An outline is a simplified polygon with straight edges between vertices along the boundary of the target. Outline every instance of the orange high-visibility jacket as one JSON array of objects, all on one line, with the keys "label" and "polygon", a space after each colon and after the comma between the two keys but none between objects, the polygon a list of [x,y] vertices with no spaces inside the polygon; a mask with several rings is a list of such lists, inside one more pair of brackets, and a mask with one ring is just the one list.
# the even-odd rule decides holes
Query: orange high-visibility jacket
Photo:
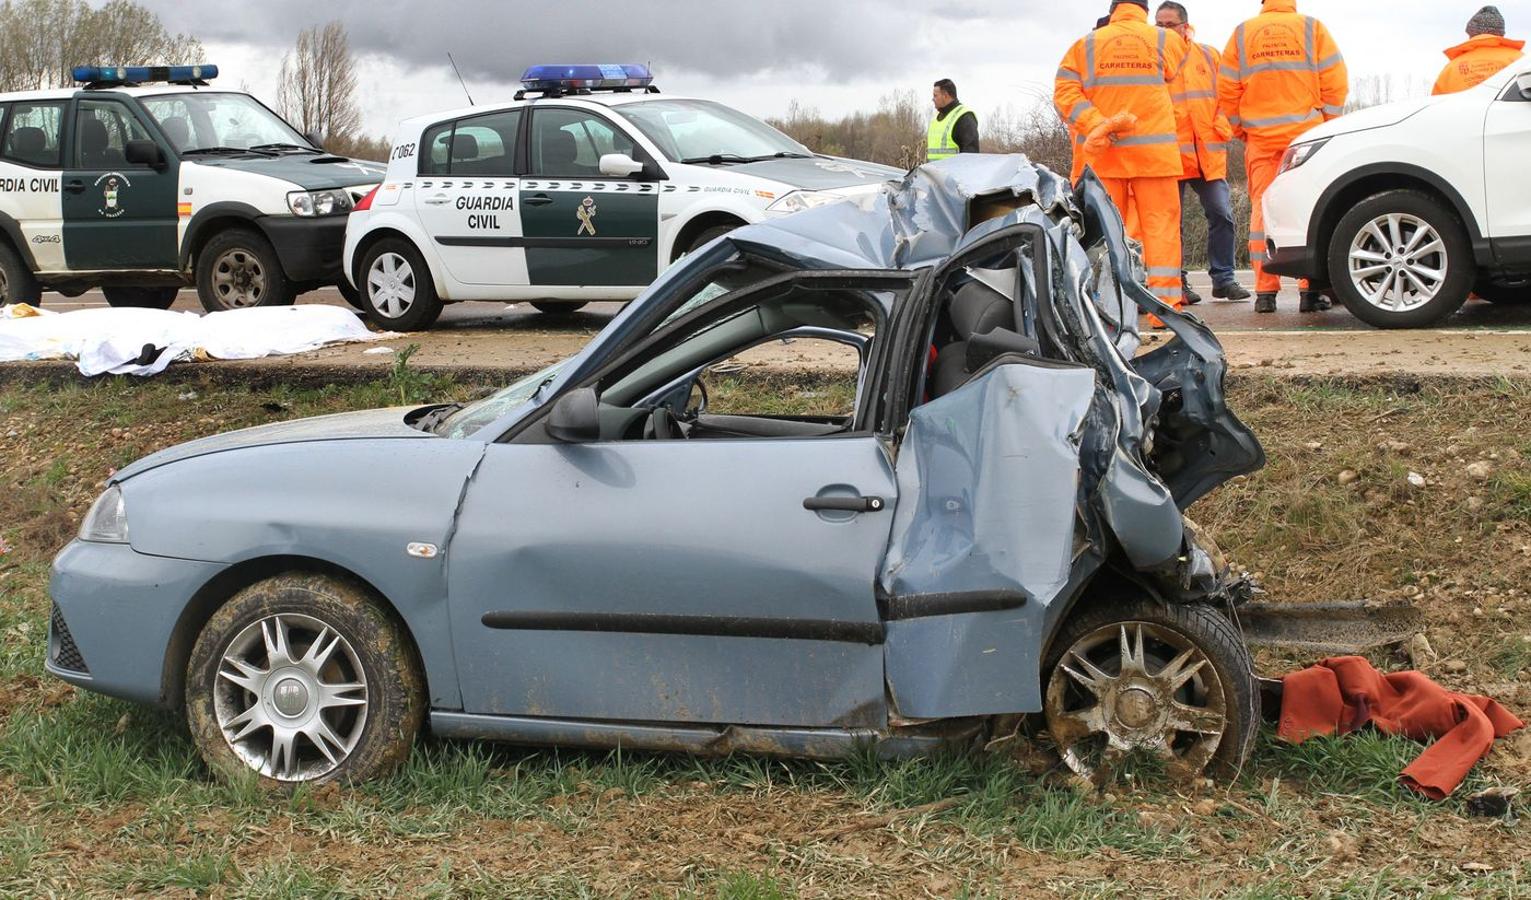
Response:
[{"label": "orange high-visibility jacket", "polygon": [[1508,39],[1497,35],[1479,35],[1444,52],[1451,61],[1441,73],[1433,91],[1435,95],[1454,93],[1467,90],[1480,84],[1522,56],[1526,41]]},{"label": "orange high-visibility jacket", "polygon": [[1219,86],[1221,108],[1240,137],[1245,137],[1255,149],[1267,151],[1285,146],[1313,126],[1342,115],[1349,90],[1348,71],[1341,52],[1326,27],[1316,19],[1297,13],[1295,0],[1264,0],[1261,14],[1238,26],[1223,55]]},{"label": "orange high-visibility jacket", "polygon": [[1226,179],[1228,142],[1232,136],[1232,127],[1220,110],[1218,92],[1220,56],[1217,50],[1209,45],[1190,43],[1187,57],[1171,87],[1171,95],[1176,115],[1179,146],[1182,160],[1184,178],[1200,178],[1210,181]]},{"label": "orange high-visibility jacket", "polygon": [[[1089,164],[1102,178],[1180,177],[1182,170],[1174,109],[1168,89],[1186,55],[1185,41],[1177,34],[1148,24],[1146,10],[1133,4],[1119,4],[1108,24],[1077,42],[1062,59],[1055,84],[1055,106],[1074,134],[1075,170]],[[1116,135],[1109,146],[1098,152],[1087,152],[1083,145],[1091,131],[1112,115],[1131,112],[1138,120],[1130,133]]]}]

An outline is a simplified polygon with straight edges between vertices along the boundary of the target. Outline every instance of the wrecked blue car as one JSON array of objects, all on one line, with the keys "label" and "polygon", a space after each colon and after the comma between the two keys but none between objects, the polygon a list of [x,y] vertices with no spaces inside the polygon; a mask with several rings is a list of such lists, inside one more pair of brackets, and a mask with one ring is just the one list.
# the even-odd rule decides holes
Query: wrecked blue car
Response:
[{"label": "wrecked blue car", "polygon": [[[80,688],[184,711],[210,768],[286,783],[376,778],[404,760],[419,732],[533,744],[837,757],[869,744],[885,755],[1003,744],[1029,721],[1041,722],[1067,767],[1096,778],[1127,754],[1148,753],[1189,774],[1242,763],[1256,734],[1259,702],[1248,651],[1231,612],[1248,587],[1183,512],[1202,495],[1265,462],[1258,441],[1224,404],[1224,355],[1206,326],[1159,303],[1146,289],[1116,210],[1091,174],[1078,187],[1019,156],[972,156],[921,167],[879,193],[733,231],[677,264],[574,358],[471,405],[371,411],[265,426],[183,444],[119,471],[55,564],[48,670]],[[783,342],[841,352],[846,377],[823,392],[765,384],[723,399],[724,363]],[[1139,310],[1162,317],[1173,339],[1140,355]],[[783,412],[771,390],[820,395],[825,409]]]}]

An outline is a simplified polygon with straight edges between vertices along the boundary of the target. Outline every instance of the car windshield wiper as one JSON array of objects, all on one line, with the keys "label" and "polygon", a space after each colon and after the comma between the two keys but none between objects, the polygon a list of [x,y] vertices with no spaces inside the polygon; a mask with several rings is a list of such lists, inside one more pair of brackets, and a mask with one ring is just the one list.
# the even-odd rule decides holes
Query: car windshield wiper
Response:
[{"label": "car windshield wiper", "polygon": [[778,153],[748,157],[737,154],[727,153],[714,154],[706,157],[694,157],[681,160],[682,164],[700,164],[721,165],[727,163],[743,164],[759,162],[777,159],[800,158],[805,159],[814,157],[807,154],[783,151]]},{"label": "car windshield wiper", "polygon": [[453,403],[439,407],[424,415],[417,421],[416,426],[419,430],[434,434],[437,426],[441,424],[444,420],[464,407],[464,403]]},{"label": "car windshield wiper", "polygon": [[244,148],[221,146],[214,146],[181,151],[181,156],[202,155],[235,154],[250,154],[266,156],[275,156],[273,151],[256,148]]},{"label": "car windshield wiper", "polygon": [[259,151],[275,151],[290,150],[316,154],[321,154],[326,151],[307,145],[301,145],[290,143],[266,143],[268,144],[255,145],[249,149]]}]

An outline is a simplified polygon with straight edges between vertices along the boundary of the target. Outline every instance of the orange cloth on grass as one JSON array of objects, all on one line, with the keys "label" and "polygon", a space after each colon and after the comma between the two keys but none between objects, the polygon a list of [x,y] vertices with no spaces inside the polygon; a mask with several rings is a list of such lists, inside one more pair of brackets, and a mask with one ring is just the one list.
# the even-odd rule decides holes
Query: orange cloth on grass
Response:
[{"label": "orange cloth on grass", "polygon": [[1524,723],[1490,698],[1450,692],[1416,670],[1383,674],[1361,657],[1337,657],[1285,677],[1278,738],[1297,744],[1311,737],[1352,732],[1369,723],[1385,733],[1402,735],[1415,740],[1437,739],[1399,775],[1404,785],[1436,801],[1449,795],[1492,746],[1493,741],[1523,727]]}]

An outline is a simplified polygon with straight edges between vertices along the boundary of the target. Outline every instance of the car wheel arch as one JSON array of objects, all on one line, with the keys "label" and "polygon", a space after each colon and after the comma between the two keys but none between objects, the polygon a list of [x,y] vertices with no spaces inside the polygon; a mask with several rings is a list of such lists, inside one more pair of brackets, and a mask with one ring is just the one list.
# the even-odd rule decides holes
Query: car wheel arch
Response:
[{"label": "car wheel arch", "polygon": [[408,619],[396,603],[370,581],[345,567],[319,558],[293,555],[256,557],[238,562],[222,570],[199,589],[186,604],[172,631],[166,650],[161,679],[161,703],[168,707],[178,707],[184,698],[187,669],[193,648],[198,637],[214,614],[239,592],[262,581],[282,574],[299,573],[323,575],[352,583],[372,596],[399,621],[409,639],[411,652],[426,684],[428,698],[436,695],[419,648],[419,642]]},{"label": "car wheel arch", "polygon": [[188,271],[192,269],[203,247],[214,237],[228,228],[258,226],[258,221],[264,215],[257,209],[247,204],[229,201],[211,204],[199,211],[188,223],[180,257],[181,269]]},{"label": "car wheel arch", "polygon": [[352,272],[353,284],[361,291],[364,283],[364,275],[362,267],[368,253],[380,242],[392,239],[408,242],[420,255],[429,273],[439,299],[444,303],[451,302],[441,269],[422,247],[422,242],[412,235],[396,227],[390,226],[380,226],[367,232],[358,242],[352,256]]},{"label": "car wheel arch", "polygon": [[1455,212],[1466,231],[1480,265],[1484,262],[1481,255],[1487,251],[1487,244],[1475,215],[1459,192],[1433,172],[1410,165],[1380,164],[1356,169],[1326,189],[1317,206],[1321,214],[1314,219],[1309,236],[1309,246],[1320,250],[1325,257],[1336,228],[1349,210],[1368,197],[1394,190],[1417,190],[1433,196]]},{"label": "car wheel arch", "polygon": [[722,210],[709,210],[697,214],[682,225],[672,240],[669,252],[670,262],[673,263],[689,250],[697,237],[709,229],[721,227],[744,227],[750,223],[736,213]]}]

